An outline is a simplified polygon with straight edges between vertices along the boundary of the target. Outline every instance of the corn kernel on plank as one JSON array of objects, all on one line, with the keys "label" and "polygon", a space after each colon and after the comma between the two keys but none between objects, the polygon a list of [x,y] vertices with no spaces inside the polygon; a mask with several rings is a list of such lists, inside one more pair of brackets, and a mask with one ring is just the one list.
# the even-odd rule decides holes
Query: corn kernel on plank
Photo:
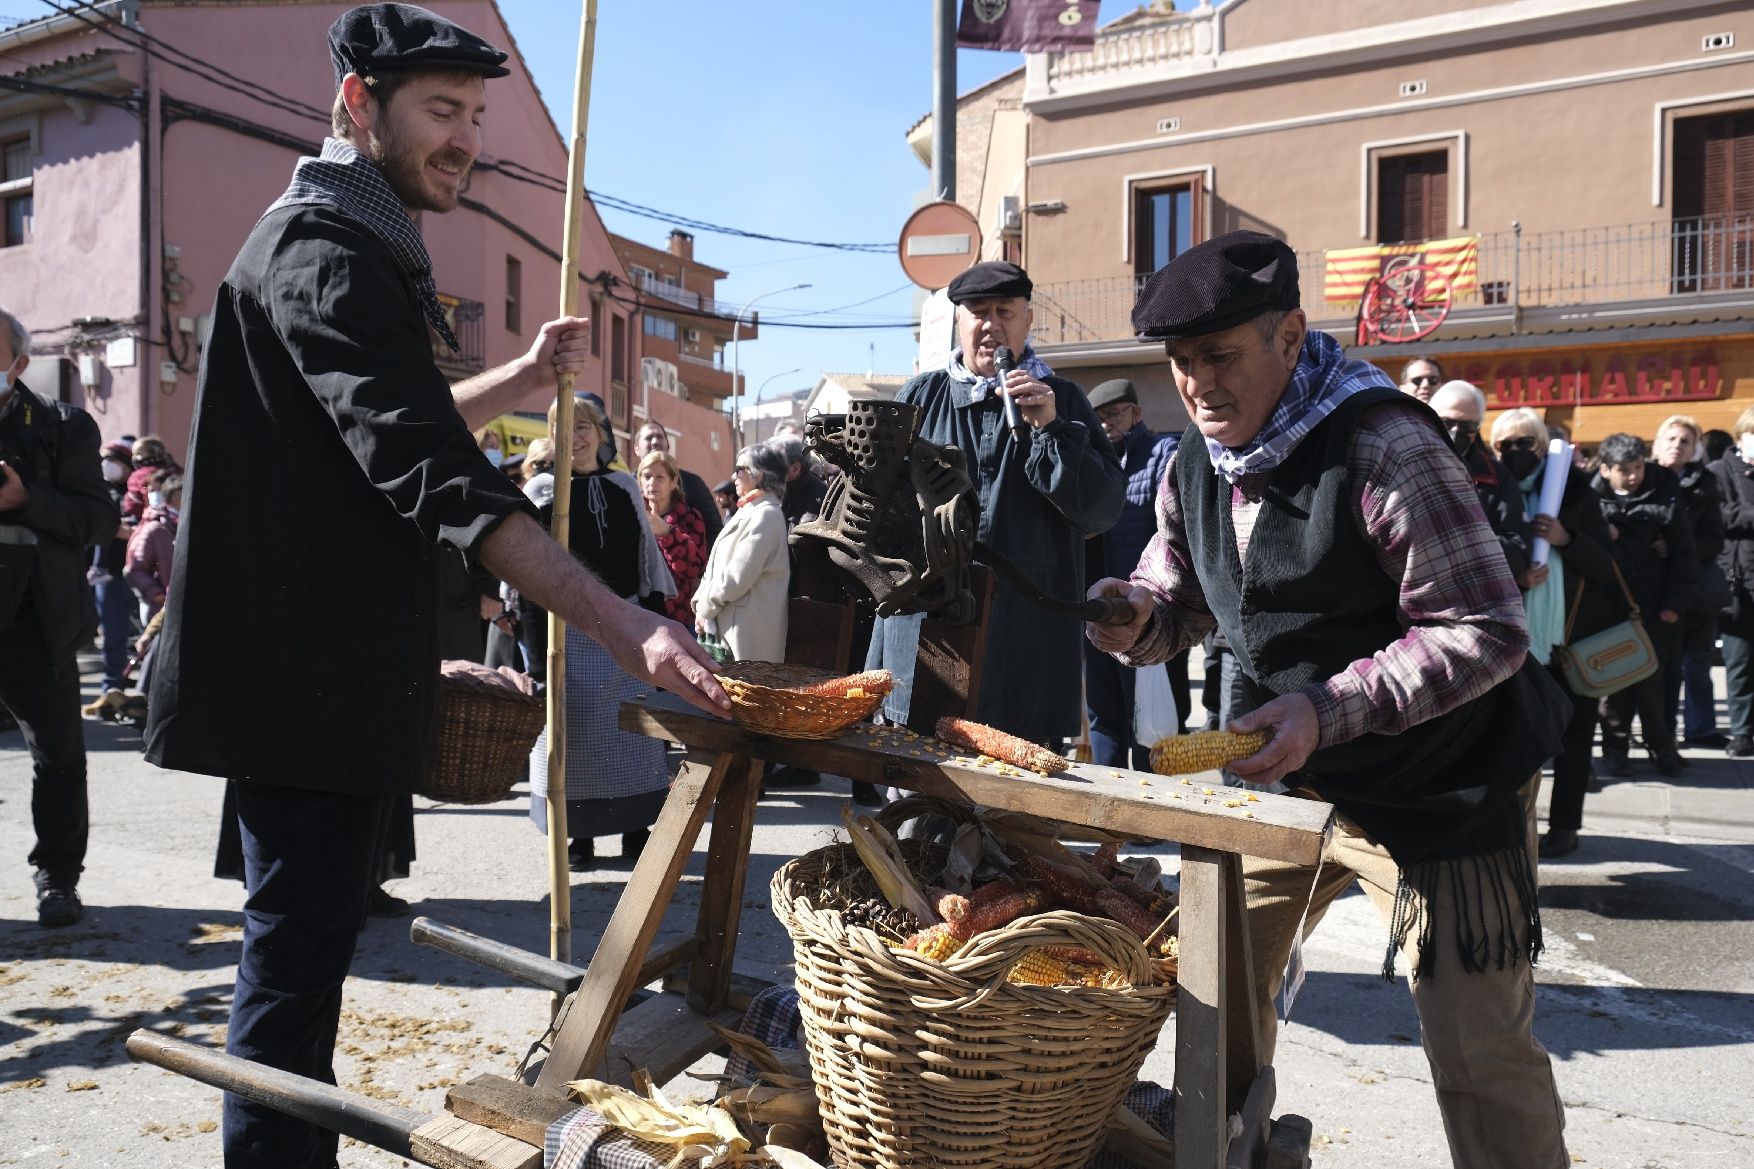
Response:
[{"label": "corn kernel on plank", "polygon": [[1165,775],[1181,775],[1217,769],[1253,754],[1267,743],[1270,736],[1264,731],[1240,734],[1225,730],[1168,736],[1159,740],[1151,749],[1150,762],[1154,772]]},{"label": "corn kernel on plank", "polygon": [[1046,774],[1059,774],[1070,766],[1066,759],[1036,744],[974,721],[945,716],[938,719],[935,730],[936,737],[955,746],[974,751],[1013,765]]}]

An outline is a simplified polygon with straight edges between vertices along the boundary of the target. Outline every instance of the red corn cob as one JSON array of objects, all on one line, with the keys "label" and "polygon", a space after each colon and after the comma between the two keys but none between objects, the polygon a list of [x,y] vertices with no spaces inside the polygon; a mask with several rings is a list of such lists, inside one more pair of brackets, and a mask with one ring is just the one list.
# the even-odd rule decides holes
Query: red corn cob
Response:
[{"label": "red corn cob", "polygon": [[1055,753],[1027,740],[1010,735],[978,722],[946,716],[939,719],[935,729],[936,737],[954,746],[976,751],[1015,766],[1047,774],[1056,774],[1069,768],[1069,761]]},{"label": "red corn cob", "polygon": [[1109,880],[1112,887],[1130,898],[1146,909],[1151,909],[1162,894],[1141,885],[1133,879],[1117,873],[1110,876]]},{"label": "red corn cob", "polygon": [[1104,878],[1111,878],[1115,875],[1118,856],[1118,843],[1110,841],[1100,845],[1091,859],[1091,864]]},{"label": "red corn cob", "polygon": [[939,888],[928,890],[934,907],[940,919],[947,923],[955,924],[964,920],[970,912],[971,903],[968,897]]},{"label": "red corn cob", "polygon": [[973,890],[968,897],[971,906],[980,906],[1003,896],[1020,891],[1021,886],[1003,879],[992,881]]}]

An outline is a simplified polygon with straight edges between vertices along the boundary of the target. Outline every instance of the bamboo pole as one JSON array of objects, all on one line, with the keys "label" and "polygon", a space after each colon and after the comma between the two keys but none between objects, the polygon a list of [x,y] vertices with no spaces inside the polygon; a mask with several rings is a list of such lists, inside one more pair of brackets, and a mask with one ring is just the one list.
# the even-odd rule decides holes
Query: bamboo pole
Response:
[{"label": "bamboo pole", "polygon": [[[566,626],[562,617],[551,611],[548,616],[547,686],[547,822],[551,886],[551,958],[561,962],[571,962],[571,917],[566,782]],[[579,255],[585,193],[583,181],[596,23],[596,0],[584,0],[575,88],[573,128],[570,143],[560,280],[560,316],[576,316],[579,305]],[[556,430],[552,535],[563,548],[569,548],[574,407],[573,376],[563,372],[559,379]],[[557,1013],[563,997],[556,993],[551,1004]]]}]

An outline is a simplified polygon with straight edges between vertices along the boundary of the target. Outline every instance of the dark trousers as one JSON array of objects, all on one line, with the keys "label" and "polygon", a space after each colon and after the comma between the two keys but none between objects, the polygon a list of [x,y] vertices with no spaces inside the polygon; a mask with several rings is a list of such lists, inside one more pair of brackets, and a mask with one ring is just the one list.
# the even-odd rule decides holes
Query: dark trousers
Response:
[{"label": "dark trousers", "polygon": [[1681,657],[1681,631],[1679,625],[1664,622],[1654,616],[1646,620],[1646,628],[1655,649],[1660,668],[1656,673],[1633,686],[1601,700],[1600,711],[1604,755],[1627,756],[1630,746],[1632,717],[1635,711],[1641,724],[1645,745],[1654,753],[1675,750],[1672,719],[1664,718],[1663,671],[1668,662]]},{"label": "dark trousers", "polygon": [[1726,670],[1726,700],[1732,736],[1754,737],[1754,640],[1724,631],[1721,636]]},{"label": "dark trousers", "polygon": [[123,675],[129,662],[137,601],[130,587],[120,576],[114,576],[99,581],[94,587],[102,634],[102,655],[104,666],[104,690],[123,688]]},{"label": "dark trousers", "polygon": [[1688,739],[1705,738],[1716,731],[1715,698],[1711,677],[1711,658],[1717,635],[1715,619],[1689,617],[1684,622],[1681,651],[1664,663],[1663,673],[1665,725],[1673,729],[1679,716],[1682,736]]},{"label": "dark trousers", "polygon": [[72,650],[57,658],[51,653],[28,599],[7,628],[0,632],[0,700],[19,726],[33,761],[32,814],[37,839],[28,861],[56,883],[76,882],[83,868],[89,833],[86,760],[81,713],[79,673]]},{"label": "dark trousers", "polygon": [[1578,830],[1581,826],[1581,816],[1590,777],[1590,763],[1598,710],[1598,700],[1573,694],[1567,686],[1562,671],[1555,667],[1549,667],[1549,672],[1572,701],[1572,715],[1562,736],[1560,753],[1553,760],[1554,778],[1550,799],[1549,830]]},{"label": "dark trousers", "polygon": [[1191,647],[1173,656],[1166,662],[1171,690],[1176,702],[1179,721],[1184,728],[1188,726],[1191,716],[1191,692],[1189,675]]},{"label": "dark trousers", "polygon": [[[375,868],[393,797],[345,795],[240,782],[236,800],[247,887],[244,936],[227,1039],[228,1053],[333,1085],[332,1058],[345,981],[367,911],[367,897],[376,880]],[[338,1135],[236,1095],[226,1095],[223,1114],[226,1169],[329,1169],[336,1164]]]},{"label": "dark trousers", "polygon": [[1085,694],[1089,719],[1089,736],[1092,764],[1111,767],[1135,767],[1135,755],[1138,769],[1149,769],[1148,753],[1150,745],[1140,745],[1134,740],[1133,721],[1136,671],[1086,642],[1084,646],[1085,666]]}]

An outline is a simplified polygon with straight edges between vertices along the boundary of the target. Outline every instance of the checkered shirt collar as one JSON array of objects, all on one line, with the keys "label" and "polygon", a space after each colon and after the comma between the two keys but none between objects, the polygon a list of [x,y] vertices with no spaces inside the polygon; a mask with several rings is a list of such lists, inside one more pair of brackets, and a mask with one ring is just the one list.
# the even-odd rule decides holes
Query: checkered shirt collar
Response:
[{"label": "checkered shirt collar", "polygon": [[326,136],[320,156],[300,158],[287,191],[268,209],[268,213],[288,205],[317,204],[332,206],[362,223],[385,243],[402,269],[414,282],[428,321],[453,352],[459,349],[458,342],[438,300],[430,256],[403,203],[394,192],[378,166],[347,142]]}]

